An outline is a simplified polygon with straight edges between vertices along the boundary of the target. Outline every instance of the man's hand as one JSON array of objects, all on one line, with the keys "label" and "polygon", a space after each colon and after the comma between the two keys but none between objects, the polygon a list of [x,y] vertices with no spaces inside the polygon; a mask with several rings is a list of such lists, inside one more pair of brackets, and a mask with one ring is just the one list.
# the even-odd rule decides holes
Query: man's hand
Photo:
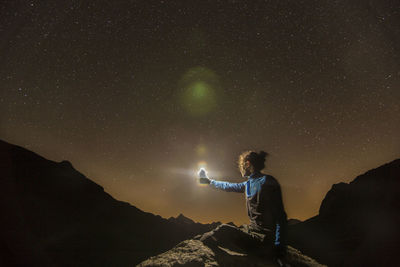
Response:
[{"label": "man's hand", "polygon": [[210,180],[207,175],[206,170],[203,168],[201,168],[198,174],[199,176],[199,180],[201,184],[210,184]]},{"label": "man's hand", "polygon": [[210,179],[208,178],[201,178],[199,179],[201,184],[210,184]]}]

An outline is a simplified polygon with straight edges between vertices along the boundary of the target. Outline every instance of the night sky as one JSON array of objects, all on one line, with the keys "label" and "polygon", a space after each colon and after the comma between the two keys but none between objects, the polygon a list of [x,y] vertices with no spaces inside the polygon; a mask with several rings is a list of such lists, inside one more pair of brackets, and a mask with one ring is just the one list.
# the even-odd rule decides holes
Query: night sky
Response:
[{"label": "night sky", "polygon": [[195,178],[199,166],[205,165],[211,178],[235,182],[242,181],[236,163],[239,154],[247,149],[264,150],[270,153],[264,172],[275,176],[281,184],[288,218],[306,219],[317,214],[321,201],[334,182],[348,182],[368,170],[400,157],[400,3],[396,0],[348,1],[65,1],[9,1],[0,3],[0,139],[25,147],[51,160],[69,160],[75,168],[100,185],[116,199],[129,202],[142,210],[168,217],[181,213],[199,222],[217,221],[247,223],[244,195],[222,192],[198,184]]}]

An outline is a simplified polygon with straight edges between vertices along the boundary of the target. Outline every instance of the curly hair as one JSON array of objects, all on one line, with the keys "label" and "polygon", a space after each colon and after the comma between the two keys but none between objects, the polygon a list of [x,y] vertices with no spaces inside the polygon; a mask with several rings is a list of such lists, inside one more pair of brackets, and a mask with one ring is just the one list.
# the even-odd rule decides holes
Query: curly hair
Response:
[{"label": "curly hair", "polygon": [[265,168],[265,161],[268,154],[267,152],[261,151],[257,153],[253,151],[246,151],[242,153],[241,153],[238,160],[238,167],[241,173],[245,173],[245,162],[248,161],[250,162],[252,170],[250,171],[260,171]]}]

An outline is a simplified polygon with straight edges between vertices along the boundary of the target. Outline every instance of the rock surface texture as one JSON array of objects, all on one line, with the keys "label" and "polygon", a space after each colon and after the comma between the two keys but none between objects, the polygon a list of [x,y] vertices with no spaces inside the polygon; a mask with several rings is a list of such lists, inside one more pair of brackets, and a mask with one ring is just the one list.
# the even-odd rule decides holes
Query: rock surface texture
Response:
[{"label": "rock surface texture", "polygon": [[[234,266],[280,266],[277,260],[273,257],[271,249],[262,244],[262,238],[249,234],[245,229],[226,224],[222,224],[215,229],[204,234],[196,236],[195,238],[183,241],[170,250],[157,256],[152,257],[143,262],[138,265],[139,267],[162,266]],[[322,266],[314,260],[304,255],[299,251],[289,246],[287,255],[282,261],[288,266]]]}]

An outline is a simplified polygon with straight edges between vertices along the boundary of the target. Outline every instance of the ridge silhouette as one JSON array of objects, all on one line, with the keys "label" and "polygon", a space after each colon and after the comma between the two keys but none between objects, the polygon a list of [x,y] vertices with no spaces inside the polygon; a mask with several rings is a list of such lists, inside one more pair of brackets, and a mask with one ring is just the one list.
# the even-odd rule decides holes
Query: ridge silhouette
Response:
[{"label": "ridge silhouette", "polygon": [[119,201],[105,192],[103,188],[75,170],[70,162],[64,161],[59,163],[48,160],[24,148],[10,144],[0,140],[0,233],[2,244],[0,252],[0,266],[18,265],[29,266],[131,266],[151,256],[167,250],[183,240],[215,228],[219,223],[207,224],[195,223],[187,217],[184,228],[178,221],[168,220],[141,210],[125,202]]},{"label": "ridge silhouette", "polygon": [[[2,240],[2,248],[0,252],[0,266],[12,265],[49,266],[60,265],[87,266],[134,265],[162,252],[182,253],[182,249],[201,247],[200,243],[210,238],[200,238],[208,233],[218,234],[223,229],[238,228],[232,224],[220,226],[220,223],[206,224],[196,223],[181,214],[175,218],[166,219],[143,211],[125,202],[116,200],[101,187],[74,169],[69,161],[54,162],[26,149],[0,140],[0,233]],[[398,266],[396,258],[400,237],[399,229],[400,217],[400,158],[356,177],[352,182],[334,184],[321,203],[319,214],[305,221],[292,220],[288,227],[288,244],[295,248],[292,252],[301,255],[300,251],[322,263],[331,266]],[[228,249],[225,253],[235,252]]]},{"label": "ridge silhouette", "polygon": [[399,266],[397,256],[400,243],[400,159],[397,159],[358,176],[352,182],[334,184],[326,195],[321,204],[318,215],[307,220],[288,227],[289,244],[297,248],[321,262],[330,266]]}]

